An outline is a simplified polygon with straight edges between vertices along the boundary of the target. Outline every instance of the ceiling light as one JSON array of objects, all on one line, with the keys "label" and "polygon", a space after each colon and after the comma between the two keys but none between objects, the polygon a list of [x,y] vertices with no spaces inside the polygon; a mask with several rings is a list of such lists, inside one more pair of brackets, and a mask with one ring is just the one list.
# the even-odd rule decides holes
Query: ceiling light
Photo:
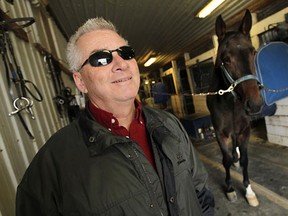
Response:
[{"label": "ceiling light", "polygon": [[197,17],[201,18],[205,18],[207,16],[215,9],[226,0],[213,0],[209,2],[196,16]]},{"label": "ceiling light", "polygon": [[148,67],[156,61],[156,57],[151,57],[145,62],[144,66],[147,67]]}]

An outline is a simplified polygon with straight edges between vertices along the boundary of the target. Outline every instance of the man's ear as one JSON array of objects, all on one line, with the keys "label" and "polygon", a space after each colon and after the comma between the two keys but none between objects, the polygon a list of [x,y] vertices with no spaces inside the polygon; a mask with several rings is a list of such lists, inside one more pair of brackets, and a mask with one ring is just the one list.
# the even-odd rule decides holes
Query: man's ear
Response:
[{"label": "man's ear", "polygon": [[82,77],[81,73],[77,72],[74,72],[73,74],[73,78],[76,85],[79,90],[83,93],[87,93],[88,91],[84,82],[82,78]]}]

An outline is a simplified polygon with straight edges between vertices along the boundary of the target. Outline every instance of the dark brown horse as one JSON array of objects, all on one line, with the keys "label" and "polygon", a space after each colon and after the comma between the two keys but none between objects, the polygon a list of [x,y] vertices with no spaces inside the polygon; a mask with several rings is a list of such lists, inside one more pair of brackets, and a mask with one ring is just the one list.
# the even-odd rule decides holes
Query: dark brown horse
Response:
[{"label": "dark brown horse", "polygon": [[218,51],[216,59],[214,72],[209,91],[214,92],[220,89],[225,89],[232,88],[233,92],[227,92],[222,95],[219,94],[207,96],[207,105],[211,115],[211,119],[216,133],[216,137],[223,156],[223,163],[226,173],[226,192],[227,196],[230,201],[234,201],[238,198],[232,185],[230,173],[230,168],[232,164],[239,161],[243,171],[243,183],[246,189],[246,196],[248,203],[252,206],[257,206],[259,203],[256,196],[251,187],[248,175],[248,155],[247,151],[250,135],[250,116],[260,112],[262,108],[263,102],[260,92],[254,64],[255,50],[251,43],[249,34],[252,24],[251,12],[247,10],[243,18],[238,31],[230,31],[226,32],[226,25],[221,16],[218,16],[216,23],[216,33],[218,37]]}]

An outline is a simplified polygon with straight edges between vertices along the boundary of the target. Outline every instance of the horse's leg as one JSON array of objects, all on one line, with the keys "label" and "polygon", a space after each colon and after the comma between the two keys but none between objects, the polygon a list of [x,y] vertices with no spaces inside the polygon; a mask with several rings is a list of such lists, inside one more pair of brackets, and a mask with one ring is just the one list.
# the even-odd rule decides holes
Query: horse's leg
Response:
[{"label": "horse's leg", "polygon": [[232,185],[231,177],[230,172],[230,168],[233,162],[232,158],[230,155],[228,146],[229,144],[229,138],[219,132],[216,132],[216,137],[222,153],[223,158],[222,159],[222,163],[225,169],[226,176],[225,180],[226,186],[226,194],[229,201],[235,202],[237,199],[237,195]]},{"label": "horse's leg", "polygon": [[237,142],[236,135],[234,134],[230,137],[232,137],[232,152],[233,162],[234,166],[238,169],[240,168],[239,157],[240,159],[240,153],[238,145],[237,147]]},{"label": "horse's leg", "polygon": [[255,207],[259,205],[258,199],[257,198],[254,192],[251,187],[248,174],[248,146],[250,135],[250,127],[247,127],[243,133],[238,137],[238,142],[240,153],[240,164],[243,170],[243,185],[245,186],[246,190],[246,198],[250,206],[254,206]]}]

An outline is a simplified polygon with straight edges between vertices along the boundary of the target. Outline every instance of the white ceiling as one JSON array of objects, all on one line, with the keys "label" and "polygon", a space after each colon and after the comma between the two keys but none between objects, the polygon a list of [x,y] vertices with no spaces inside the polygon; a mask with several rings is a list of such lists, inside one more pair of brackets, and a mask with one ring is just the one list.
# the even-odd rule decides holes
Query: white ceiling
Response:
[{"label": "white ceiling", "polygon": [[[214,24],[217,16],[222,14],[223,19],[227,21],[228,27],[241,19],[246,9],[250,9],[253,12],[257,13],[270,4],[277,4],[281,2],[288,2],[287,0],[227,0],[207,18],[203,19],[194,18],[197,13],[210,0],[45,0],[48,2],[47,9],[55,19],[59,27],[66,38],[69,38],[74,32],[86,19],[101,16],[113,22],[122,36],[127,39],[136,52],[136,58],[139,64],[141,73],[155,70],[180,56],[185,52],[189,52],[194,56],[210,49],[212,45],[211,37],[214,33]],[[159,57],[156,63],[148,69],[142,66],[152,52]]]}]

